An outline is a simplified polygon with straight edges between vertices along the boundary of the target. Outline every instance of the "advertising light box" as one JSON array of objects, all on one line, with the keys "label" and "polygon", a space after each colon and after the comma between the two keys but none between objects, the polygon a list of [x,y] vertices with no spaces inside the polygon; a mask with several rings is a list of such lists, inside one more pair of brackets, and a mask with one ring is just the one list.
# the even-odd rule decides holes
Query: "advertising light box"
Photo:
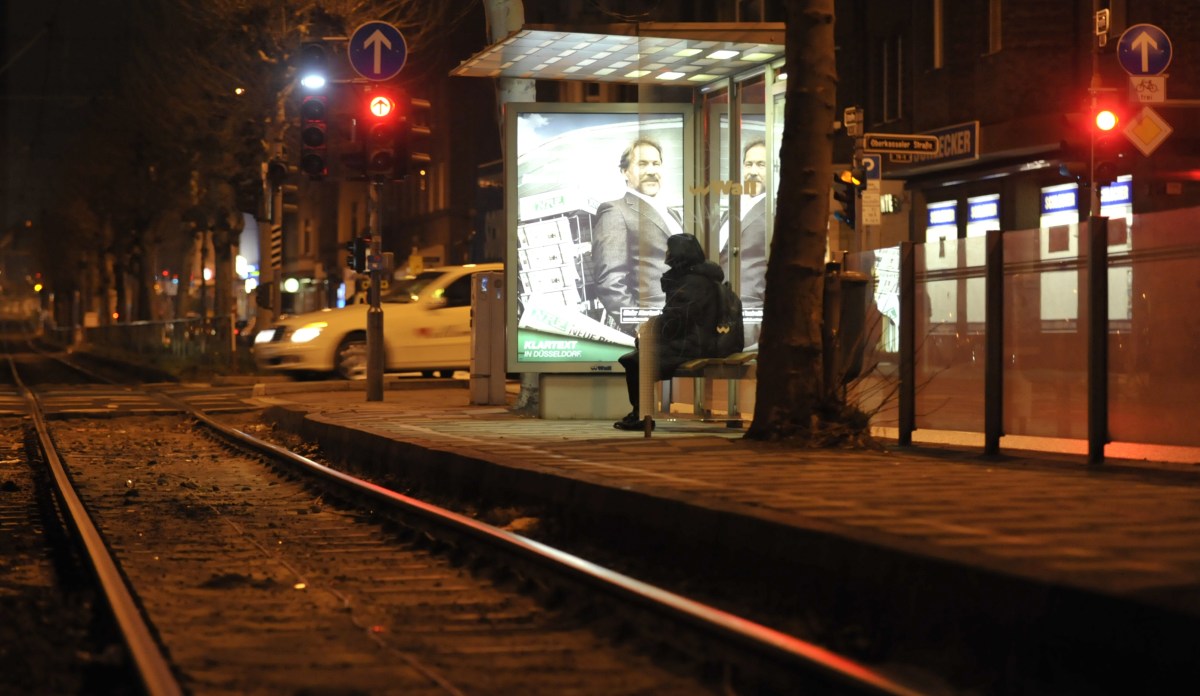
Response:
[{"label": "advertising light box", "polygon": [[618,370],[616,358],[633,349],[637,326],[660,311],[664,301],[659,280],[665,266],[666,238],[681,231],[693,232],[685,192],[691,189],[690,104],[585,104],[531,103],[508,105],[506,141],[506,206],[509,230],[506,262],[508,366],[510,372],[605,372]]}]

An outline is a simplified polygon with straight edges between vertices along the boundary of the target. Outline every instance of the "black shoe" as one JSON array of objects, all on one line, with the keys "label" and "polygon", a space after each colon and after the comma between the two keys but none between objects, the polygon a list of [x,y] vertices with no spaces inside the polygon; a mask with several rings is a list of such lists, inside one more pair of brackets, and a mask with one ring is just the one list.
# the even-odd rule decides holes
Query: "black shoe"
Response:
[{"label": "black shoe", "polygon": [[[644,426],[643,421],[632,414],[630,414],[618,421],[614,422],[613,427],[617,429],[629,431],[640,431],[644,430]],[[654,429],[654,424],[651,420],[651,429]]]}]

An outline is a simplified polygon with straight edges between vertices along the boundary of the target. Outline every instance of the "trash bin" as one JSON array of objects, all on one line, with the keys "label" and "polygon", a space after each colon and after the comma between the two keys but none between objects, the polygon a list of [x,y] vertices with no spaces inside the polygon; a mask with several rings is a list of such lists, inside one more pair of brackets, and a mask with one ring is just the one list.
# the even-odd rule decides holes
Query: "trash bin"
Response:
[{"label": "trash bin", "polygon": [[847,384],[862,373],[867,333],[866,321],[869,284],[869,277],[864,273],[852,271],[844,271],[841,275],[841,290],[842,296],[839,337],[840,361],[842,372],[842,385]]},{"label": "trash bin", "polygon": [[482,271],[472,274],[471,337],[470,375],[470,403],[474,405],[504,405],[506,401],[505,308],[503,289],[504,276],[502,271]]},{"label": "trash bin", "polygon": [[844,386],[861,374],[862,370],[866,336],[866,312],[868,297],[869,277],[864,273],[842,270],[839,262],[826,263],[823,312],[824,325],[822,335],[823,361],[825,384]]}]

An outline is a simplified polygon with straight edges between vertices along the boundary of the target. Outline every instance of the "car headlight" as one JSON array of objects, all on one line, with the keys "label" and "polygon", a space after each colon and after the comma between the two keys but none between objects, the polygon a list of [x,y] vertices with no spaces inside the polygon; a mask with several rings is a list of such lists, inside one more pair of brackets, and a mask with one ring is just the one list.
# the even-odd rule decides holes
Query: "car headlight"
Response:
[{"label": "car headlight", "polygon": [[255,344],[264,343],[270,343],[273,339],[276,331],[273,327],[268,329],[265,329],[256,334],[254,341]]},{"label": "car headlight", "polygon": [[295,330],[291,336],[290,340],[294,343],[303,343],[311,341],[318,337],[321,333],[328,325],[326,322],[314,322],[305,325]]}]

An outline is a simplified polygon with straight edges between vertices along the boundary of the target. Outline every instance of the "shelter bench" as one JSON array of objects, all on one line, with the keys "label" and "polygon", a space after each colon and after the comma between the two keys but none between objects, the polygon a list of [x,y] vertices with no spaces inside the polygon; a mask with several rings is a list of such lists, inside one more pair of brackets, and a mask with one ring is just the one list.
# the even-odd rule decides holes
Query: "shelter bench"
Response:
[{"label": "shelter bench", "polygon": [[[756,378],[757,351],[744,351],[722,358],[701,358],[684,363],[675,371],[674,378],[693,379],[693,415],[685,420],[724,421],[731,427],[742,427],[743,419],[735,397],[739,380]],[[725,417],[716,417],[712,406],[713,394],[713,384],[714,380],[727,380],[731,406]],[[661,380],[661,407],[666,418],[675,418],[679,415],[670,413],[672,400],[672,379]]]}]

